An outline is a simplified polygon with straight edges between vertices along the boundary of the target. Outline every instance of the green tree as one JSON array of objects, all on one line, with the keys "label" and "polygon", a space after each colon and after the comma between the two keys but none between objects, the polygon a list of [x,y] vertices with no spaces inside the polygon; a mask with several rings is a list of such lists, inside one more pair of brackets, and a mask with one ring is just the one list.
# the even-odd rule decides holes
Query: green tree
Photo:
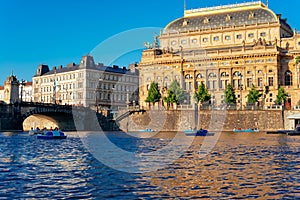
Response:
[{"label": "green tree", "polygon": [[285,92],[284,88],[280,87],[278,90],[278,93],[276,97],[276,101],[275,101],[278,105],[282,105],[282,103],[286,101],[288,96],[289,95]]},{"label": "green tree", "polygon": [[198,88],[198,91],[195,91],[194,96],[194,98],[197,104],[201,103],[200,104],[200,108],[203,104],[203,103],[209,101],[211,99],[211,95],[208,92],[207,88],[206,88],[204,83],[202,81]]},{"label": "green tree", "polygon": [[300,56],[298,56],[294,59],[296,59],[296,65],[298,65],[300,61]]},{"label": "green tree", "polygon": [[251,88],[247,96],[248,102],[250,104],[254,104],[259,101],[259,99],[262,95],[262,93],[258,93],[260,92],[255,88],[256,87],[252,84]]},{"label": "green tree", "polygon": [[165,98],[164,96],[164,100],[167,104],[167,109],[171,108],[170,107],[170,104],[176,103],[176,96],[172,90],[168,90],[168,94]]},{"label": "green tree", "polygon": [[184,92],[177,80],[176,79],[172,81],[169,87],[169,90],[167,91],[172,91],[172,92],[175,96],[175,101],[171,103],[174,103],[179,104],[183,103],[184,99]]},{"label": "green tree", "polygon": [[149,89],[147,98],[146,98],[145,102],[146,102],[150,103],[148,104],[153,103],[154,106],[155,104],[155,103],[160,101],[161,97],[161,94],[158,87],[158,83],[154,82],[152,82]]},{"label": "green tree", "polygon": [[224,93],[225,94],[224,101],[227,104],[236,104],[236,100],[237,100],[235,93],[235,91],[231,84],[228,84]]}]

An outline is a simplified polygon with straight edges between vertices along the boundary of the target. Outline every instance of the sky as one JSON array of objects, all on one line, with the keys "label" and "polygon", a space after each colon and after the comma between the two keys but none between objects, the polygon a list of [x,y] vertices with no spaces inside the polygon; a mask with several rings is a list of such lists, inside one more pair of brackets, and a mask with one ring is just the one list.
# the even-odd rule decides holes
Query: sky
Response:
[{"label": "sky", "polygon": [[[159,30],[163,28],[172,21],[183,16],[184,0],[153,0],[149,1],[133,0],[128,1],[120,0],[4,0],[0,0],[0,85],[3,85],[6,78],[13,73],[20,80],[22,79],[31,81],[39,64],[48,64],[50,68],[53,66],[66,65],[72,62],[79,63],[82,56],[89,53],[94,54],[96,62],[102,62],[106,65],[110,65],[115,64],[121,66],[128,66],[128,64],[140,61],[140,52],[144,46],[144,42],[153,42],[154,35],[159,35]],[[300,1],[290,0],[281,1],[269,0],[269,7],[278,14],[281,13],[283,18],[287,18],[291,27],[300,30],[300,14],[298,10],[300,5]],[[186,0],[187,9],[222,5],[226,4],[241,3],[246,1],[234,0]]]}]

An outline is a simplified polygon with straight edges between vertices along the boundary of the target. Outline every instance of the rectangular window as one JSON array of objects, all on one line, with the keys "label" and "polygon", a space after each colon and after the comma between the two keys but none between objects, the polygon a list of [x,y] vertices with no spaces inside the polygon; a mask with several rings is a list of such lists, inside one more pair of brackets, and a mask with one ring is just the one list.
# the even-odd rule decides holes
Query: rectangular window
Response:
[{"label": "rectangular window", "polygon": [[263,86],[262,79],[263,78],[258,78],[258,87],[259,87]]},{"label": "rectangular window", "polygon": [[224,80],[221,80],[220,83],[220,88],[223,89],[224,89]]},{"label": "rectangular window", "polygon": [[265,37],[266,36],[266,32],[261,32],[260,35],[261,37]]},{"label": "rectangular window", "polygon": [[208,42],[208,38],[204,37],[206,38],[203,38],[203,42]]},{"label": "rectangular window", "polygon": [[234,88],[238,88],[238,81],[237,80],[233,80],[233,86]]},{"label": "rectangular window", "polygon": [[215,79],[212,83],[214,84],[212,86],[214,87],[211,89],[216,89],[217,83],[217,81]]},{"label": "rectangular window", "polygon": [[242,34],[239,34],[237,35],[236,36],[237,39],[242,39]]},{"label": "rectangular window", "polygon": [[225,36],[225,40],[231,40],[231,36]]},{"label": "rectangular window", "polygon": [[254,37],[254,33],[249,33],[248,36],[249,38],[253,38]]},{"label": "rectangular window", "polygon": [[197,39],[192,39],[192,43],[197,43]]},{"label": "rectangular window", "polygon": [[214,42],[215,41],[219,41],[219,37],[218,36],[214,36],[216,37],[213,37]]},{"label": "rectangular window", "polygon": [[274,81],[273,77],[268,77],[268,85],[270,86],[274,86]]},{"label": "rectangular window", "polygon": [[247,87],[251,87],[253,82],[252,83],[252,78],[247,78]]}]

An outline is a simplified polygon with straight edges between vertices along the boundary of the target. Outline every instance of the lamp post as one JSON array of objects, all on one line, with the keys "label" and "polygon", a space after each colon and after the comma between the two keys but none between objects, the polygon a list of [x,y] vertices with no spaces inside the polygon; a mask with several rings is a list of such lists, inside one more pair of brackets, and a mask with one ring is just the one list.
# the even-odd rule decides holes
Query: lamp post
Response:
[{"label": "lamp post", "polygon": [[99,98],[100,94],[99,96],[100,92],[100,83],[103,79],[100,77],[98,80],[98,81],[95,92],[95,102],[97,114],[99,111]]},{"label": "lamp post", "polygon": [[25,86],[25,82],[22,78],[20,85],[21,83],[21,103],[23,100],[23,87]]},{"label": "lamp post", "polygon": [[243,83],[242,85],[243,76],[240,72],[238,76],[240,77],[239,81],[240,79],[238,86],[239,86],[240,94],[240,110],[242,110],[243,106],[242,108],[242,103],[243,95],[242,97]]}]

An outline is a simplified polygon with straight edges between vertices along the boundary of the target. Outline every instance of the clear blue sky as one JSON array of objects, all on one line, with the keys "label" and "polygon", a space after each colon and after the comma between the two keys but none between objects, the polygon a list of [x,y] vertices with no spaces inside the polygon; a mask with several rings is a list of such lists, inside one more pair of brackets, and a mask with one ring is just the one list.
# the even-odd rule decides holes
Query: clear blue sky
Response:
[{"label": "clear blue sky", "polygon": [[[7,76],[10,75],[13,69],[15,75],[20,79],[30,80],[35,73],[37,66],[42,63],[51,66],[65,65],[71,62],[79,63],[81,56],[90,52],[100,43],[110,37],[125,31],[137,28],[150,27],[163,27],[173,20],[183,15],[183,0],[153,0],[149,1],[133,0],[128,1],[114,0],[4,0],[0,0],[0,85],[2,85]],[[281,13],[283,18],[287,18],[290,25],[294,28],[300,29],[300,14],[299,10],[300,2],[293,0],[277,1],[279,0],[269,0],[269,7],[277,13]],[[188,9],[234,3],[240,3],[246,1],[232,0],[186,0]],[[140,60],[138,54],[130,55],[125,58],[118,60],[113,64],[126,65]],[[118,47],[111,47],[111,51]],[[122,46],[123,42],[118,44]]]}]

